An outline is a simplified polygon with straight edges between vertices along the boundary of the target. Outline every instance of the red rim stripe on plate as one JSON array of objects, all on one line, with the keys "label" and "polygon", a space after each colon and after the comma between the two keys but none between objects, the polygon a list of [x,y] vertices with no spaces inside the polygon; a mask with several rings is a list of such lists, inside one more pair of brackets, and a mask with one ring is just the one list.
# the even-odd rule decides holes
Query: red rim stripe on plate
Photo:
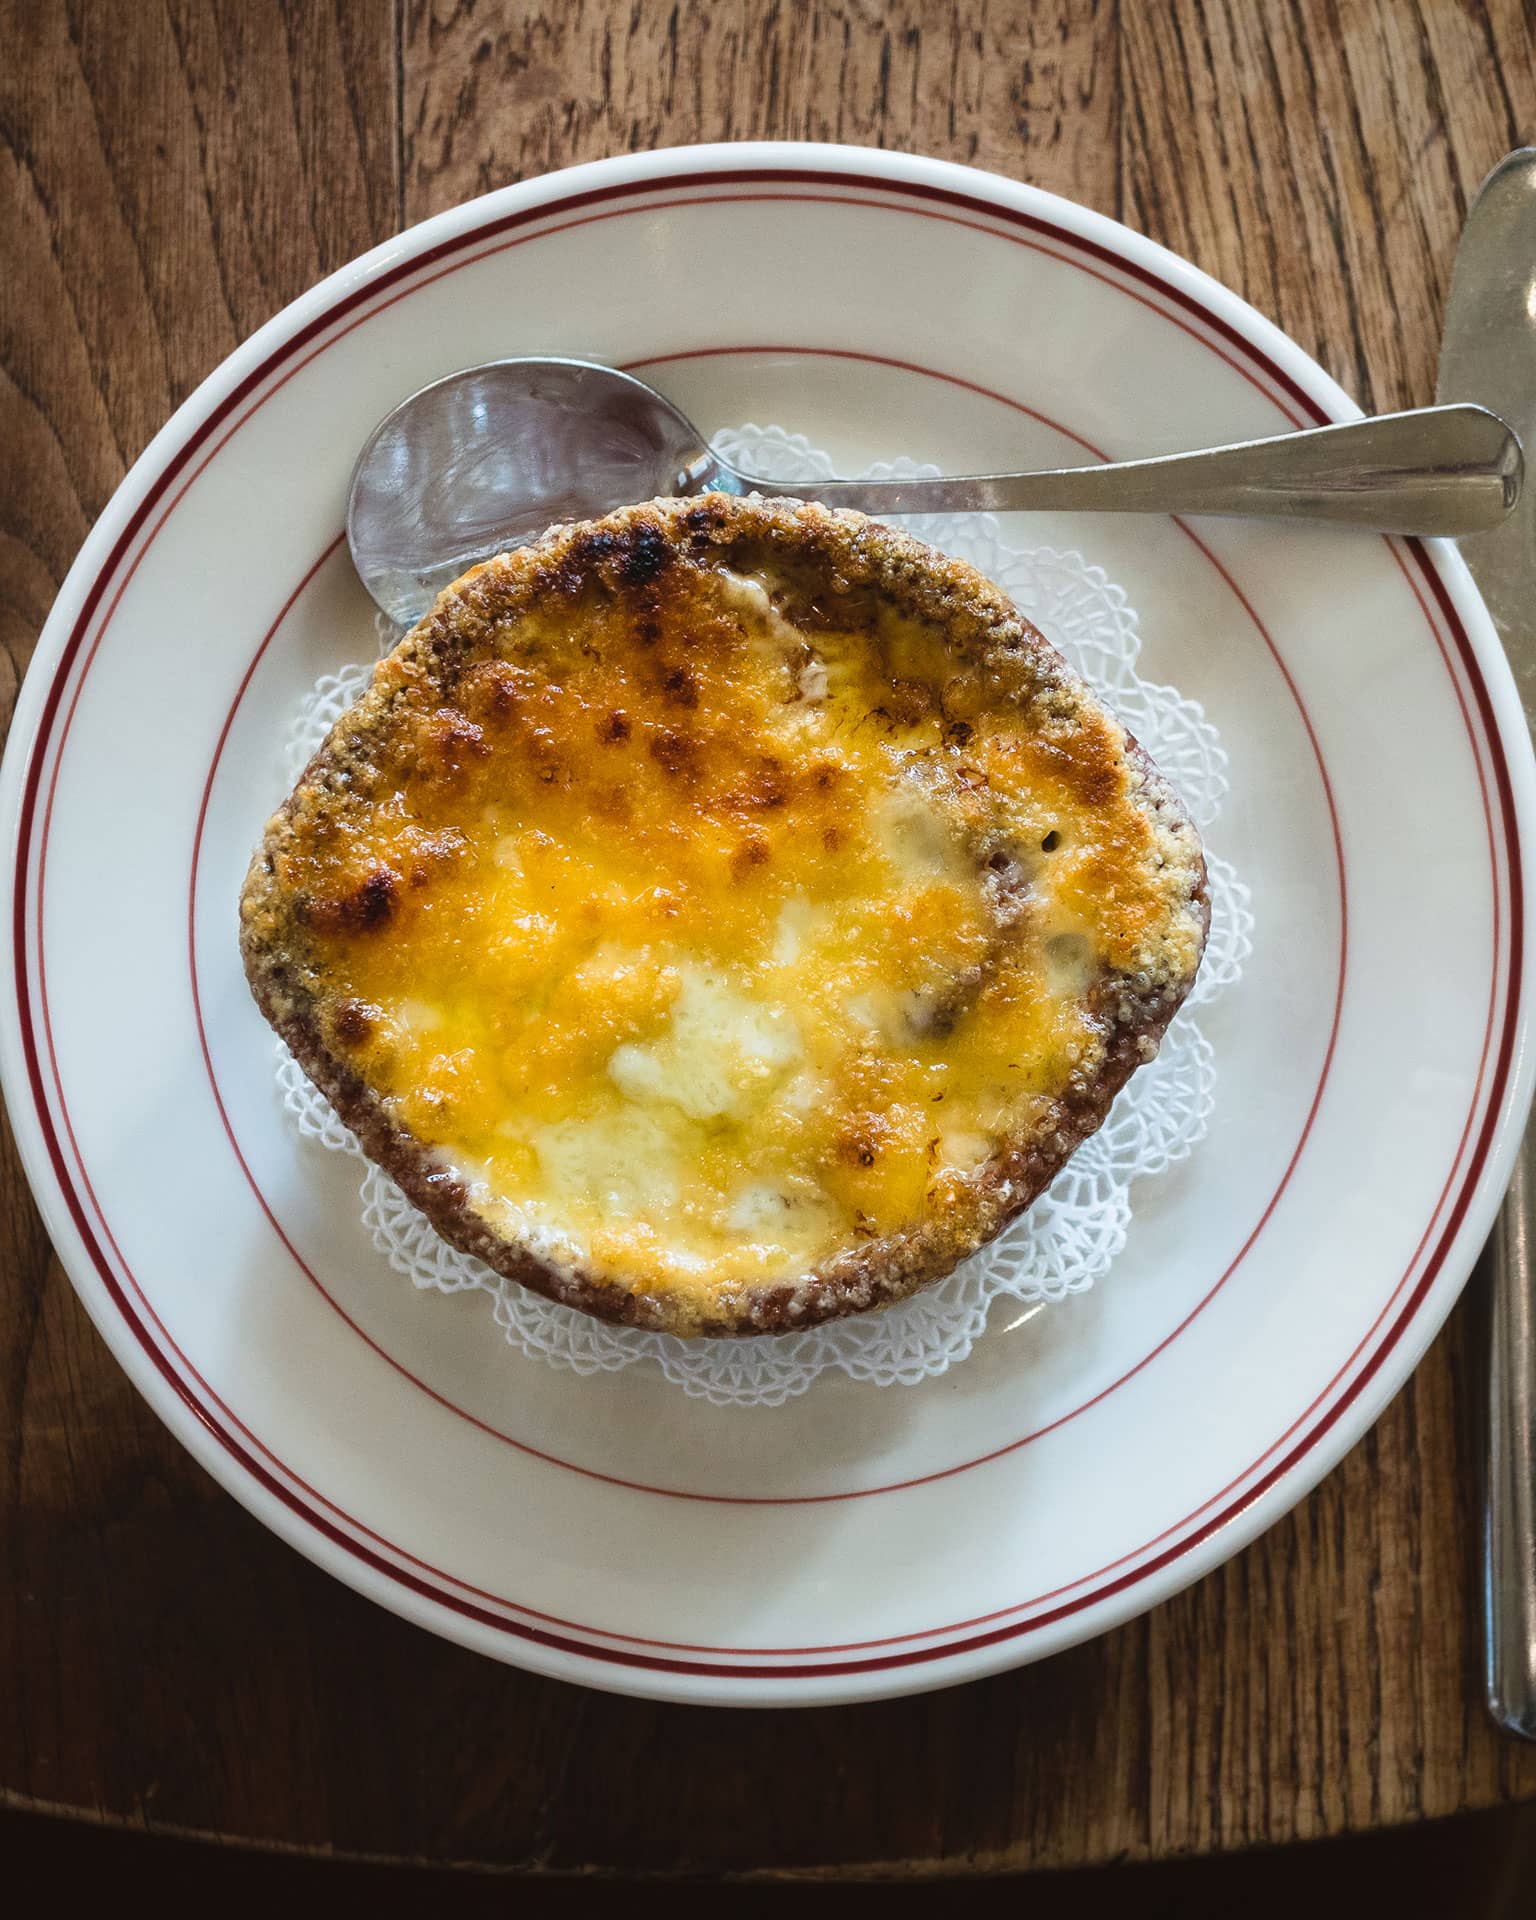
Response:
[{"label": "red rim stripe on plate", "polygon": [[[77,1228],[114,1302],[170,1384],[246,1470],[323,1534],[412,1590],[520,1636],[581,1655],[672,1671],[753,1677],[837,1674],[949,1657],[1031,1630],[1111,1596],[1191,1550],[1268,1489],[1332,1427],[1382,1364],[1438,1273],[1463,1219],[1494,1131],[1511,1061],[1523,961],[1519,853],[1509,779],[1481,675],[1448,593],[1417,542],[1409,547],[1461,651],[1488,736],[1510,865],[1511,913],[1510,978],[1506,1020],[1487,1111],[1471,1169],[1440,1242],[1386,1340],[1309,1434],[1238,1500],[1191,1535],[1115,1582],[1036,1619],[949,1645],[872,1660],[785,1667],[736,1667],[648,1658],[581,1643],[510,1623],[433,1590],[361,1546],[301,1505],[199,1407],[152,1342],[147,1342],[91,1232],[65,1170],[41,1085],[25,969],[25,878],[38,780],[65,679],[104,587],[150,511],[209,431],[277,365],[339,317],[388,285],[462,245],[472,236],[459,236],[357,288],[278,349],[235,390],[172,458],[155,487],[135,511],[89,592],[46,699],[23,798],[13,932],[16,943],[18,997],[31,1087],[54,1170]],[[1063,240],[1156,289],[1247,355],[1315,421],[1327,417],[1294,380],[1225,322],[1148,270],[1052,223],[953,192],[898,182],[880,182],[881,191],[956,205]],[[664,190],[667,182],[653,180],[584,194],[487,223],[472,238],[545,219],[576,205]],[[768,170],[679,176],[692,184],[801,181],[813,184],[869,186],[861,176]]]}]

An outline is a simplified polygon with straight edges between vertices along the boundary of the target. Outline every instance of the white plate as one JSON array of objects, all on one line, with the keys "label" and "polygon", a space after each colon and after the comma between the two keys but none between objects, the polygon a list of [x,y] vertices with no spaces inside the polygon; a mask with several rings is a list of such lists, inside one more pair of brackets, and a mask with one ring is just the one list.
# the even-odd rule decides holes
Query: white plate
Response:
[{"label": "white plate", "polygon": [[1214,1131],[1189,1163],[1144,1195],[1125,1256],[1099,1290],[987,1337],[969,1363],[917,1389],[826,1381],[781,1410],[715,1411],[643,1370],[580,1380],[505,1351],[477,1300],[414,1295],[374,1254],[358,1221],[352,1170],[298,1142],[278,1111],[268,1034],[240,979],[234,900],[249,849],[282,788],[278,743],[296,696],[326,667],[367,653],[370,615],[339,538],[350,461],[372,423],[408,390],[465,363],[530,350],[586,355],[648,370],[706,429],[756,416],[801,429],[850,468],[903,452],[955,470],[1146,453],[1351,415],[1348,399],[1278,331],[1189,266],[1105,219],[1018,185],[938,163],[821,147],[729,146],[610,161],[505,190],[416,228],[315,288],[227,360],[151,445],[91,534],[57,601],[25,687],[3,773],[4,832],[15,859],[13,971],[0,1056],[11,1113],[50,1232],[95,1321],[143,1393],[194,1454],[266,1523],[340,1577],[423,1625],[501,1658],[595,1685],[692,1700],[784,1704],[936,1687],[1038,1657],[1115,1624],[1213,1567],[1301,1497],[1375,1418],[1441,1323],[1493,1218],[1530,1092],[1520,841],[1532,824],[1531,750],[1496,638],[1455,553],[1441,546],[1237,524],[1036,517],[1018,536],[1084,550],[1128,589],[1143,618],[1143,670],[1203,700],[1231,748],[1235,792],[1217,841],[1254,887],[1258,945],[1243,982],[1208,1019],[1221,1073]]}]

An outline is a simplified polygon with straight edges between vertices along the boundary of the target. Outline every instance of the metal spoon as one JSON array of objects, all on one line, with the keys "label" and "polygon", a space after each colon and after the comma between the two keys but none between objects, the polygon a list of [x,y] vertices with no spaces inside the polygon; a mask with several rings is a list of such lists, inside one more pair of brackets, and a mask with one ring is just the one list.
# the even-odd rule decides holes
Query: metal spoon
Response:
[{"label": "metal spoon", "polygon": [[382,421],[362,450],[351,483],[346,528],[357,571],[374,600],[397,624],[413,625],[449,581],[480,560],[533,539],[549,526],[658,496],[756,492],[853,508],[875,515],[1026,509],[1243,515],[1319,521],[1389,532],[1454,536],[1488,529],[1501,522],[1519,495],[1523,464],[1519,441],[1501,419],[1477,405],[1440,406],[1156,459],[1015,474],[891,481],[834,480],[785,485],[733,469],[673,404],[635,377],[591,362],[543,357],[495,361],[450,375],[407,398]]}]

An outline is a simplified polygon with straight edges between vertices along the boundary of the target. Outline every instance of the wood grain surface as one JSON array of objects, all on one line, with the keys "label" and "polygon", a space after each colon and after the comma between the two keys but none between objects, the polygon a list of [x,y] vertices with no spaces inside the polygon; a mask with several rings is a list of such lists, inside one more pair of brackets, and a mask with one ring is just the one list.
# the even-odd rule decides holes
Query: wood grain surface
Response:
[{"label": "wood grain surface", "polygon": [[[51,1255],[6,1136],[0,1192],[0,1799],[113,1820],[379,1856],[611,1872],[961,1873],[1217,1850],[1359,1829],[1536,1794],[1536,1752],[1497,1739],[1477,1704],[1472,1456],[1457,1404],[1472,1395],[1463,1311],[1376,1428],[1297,1512],[1215,1575],[1128,1627],[1031,1670],[919,1700],[779,1716],[644,1706],[533,1679],[436,1642],[342,1589],[263,1531],[171,1442],[110,1360]],[[6,715],[48,605],[94,516],[168,411],[256,324],[354,252],[469,194],[602,154],[720,138],[837,139],[955,157],[1071,195],[1177,248],[1268,312],[1369,407],[1431,399],[1439,315],[1467,197],[1504,149],[1536,138],[1536,56],[1531,8],[1511,0],[1186,0],[985,5],[982,0],[575,0],[569,4],[168,0],[158,5],[8,2],[0,11],[0,447],[0,697]]]}]

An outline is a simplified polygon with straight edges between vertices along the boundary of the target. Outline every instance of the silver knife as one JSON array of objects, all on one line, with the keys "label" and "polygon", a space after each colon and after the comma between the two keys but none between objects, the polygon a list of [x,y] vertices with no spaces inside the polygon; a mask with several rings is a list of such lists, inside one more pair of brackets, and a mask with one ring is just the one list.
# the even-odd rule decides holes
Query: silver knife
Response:
[{"label": "silver knife", "polygon": [[[1509,1193],[1495,1226],[1487,1359],[1488,1414],[1483,1439],[1483,1563],[1487,1702],[1494,1719],[1508,1731],[1536,1741],[1536,1124],[1534,1117],[1524,1135]],[[1478,401],[1512,425],[1528,454],[1536,453],[1536,147],[1510,153],[1485,181],[1470,211],[1456,258],[1446,315],[1438,388],[1440,401]],[[1536,735],[1536,485],[1526,485],[1508,519],[1496,530],[1464,539],[1459,545],[1504,642],[1528,722]]]}]

